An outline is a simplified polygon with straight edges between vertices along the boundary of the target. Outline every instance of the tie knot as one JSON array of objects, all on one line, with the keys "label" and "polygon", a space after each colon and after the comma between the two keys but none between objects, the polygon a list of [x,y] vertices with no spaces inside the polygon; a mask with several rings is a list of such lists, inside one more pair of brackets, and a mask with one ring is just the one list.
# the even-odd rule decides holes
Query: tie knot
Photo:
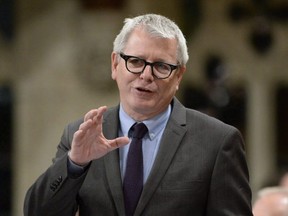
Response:
[{"label": "tie knot", "polygon": [[134,138],[142,139],[144,137],[148,130],[145,124],[141,122],[140,123],[136,123],[131,127],[130,132],[131,132],[131,136]]}]

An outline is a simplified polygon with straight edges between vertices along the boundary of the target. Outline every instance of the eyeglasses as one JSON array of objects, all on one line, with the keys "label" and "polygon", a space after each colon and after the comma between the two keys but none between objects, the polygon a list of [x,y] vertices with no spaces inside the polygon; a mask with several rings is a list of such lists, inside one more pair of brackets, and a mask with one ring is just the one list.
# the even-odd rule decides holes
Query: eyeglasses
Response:
[{"label": "eyeglasses", "polygon": [[126,55],[122,53],[120,53],[121,59],[122,57],[125,61],[126,69],[130,72],[136,74],[144,73],[143,72],[148,64],[151,67],[153,76],[159,79],[164,79],[168,78],[171,74],[173,70],[177,69],[180,66],[178,65],[174,65],[162,62],[154,62],[152,63],[140,58],[134,56]]}]

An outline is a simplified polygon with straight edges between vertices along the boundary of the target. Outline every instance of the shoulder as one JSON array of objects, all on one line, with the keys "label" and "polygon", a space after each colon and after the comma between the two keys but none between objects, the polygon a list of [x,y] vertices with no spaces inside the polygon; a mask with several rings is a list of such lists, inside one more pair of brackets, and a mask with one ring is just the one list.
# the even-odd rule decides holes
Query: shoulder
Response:
[{"label": "shoulder", "polygon": [[186,114],[186,123],[185,127],[186,131],[186,136],[187,140],[192,140],[199,145],[206,149],[213,149],[217,152],[220,148],[233,149],[245,149],[243,137],[240,131],[235,127],[225,123],[213,117],[206,114],[189,108],[185,108]]},{"label": "shoulder", "polygon": [[64,133],[74,134],[79,128],[82,123],[84,122],[84,118],[80,118],[71,122],[66,125]]},{"label": "shoulder", "polygon": [[215,128],[230,129],[230,130],[234,128],[233,126],[229,125],[218,119],[214,117],[196,110],[185,108],[186,110],[187,124],[195,123],[199,126],[197,127],[202,127],[202,126]]},{"label": "shoulder", "polygon": [[[108,108],[106,112],[105,112],[103,116],[103,120],[104,122],[111,118],[118,118],[118,114],[119,106],[116,106]],[[80,126],[84,121],[84,117],[83,117],[72,121],[66,125],[66,130],[73,131],[75,131],[74,132],[78,130]]]},{"label": "shoulder", "polygon": [[218,134],[235,133],[239,133],[238,129],[237,129],[233,126],[227,124],[214,117],[209,115],[193,109],[187,108],[183,105],[176,99],[175,101],[174,99],[172,118],[181,125],[185,127],[189,132],[189,130],[195,132],[195,131],[200,132],[200,131],[205,132],[211,134]]},{"label": "shoulder", "polygon": [[189,128],[196,128],[197,131],[202,131],[208,136],[214,137],[216,139],[225,139],[233,137],[237,137],[241,139],[242,139],[242,136],[240,132],[237,128],[222,121],[214,117],[198,111],[186,108],[187,116],[187,123],[186,127]]}]

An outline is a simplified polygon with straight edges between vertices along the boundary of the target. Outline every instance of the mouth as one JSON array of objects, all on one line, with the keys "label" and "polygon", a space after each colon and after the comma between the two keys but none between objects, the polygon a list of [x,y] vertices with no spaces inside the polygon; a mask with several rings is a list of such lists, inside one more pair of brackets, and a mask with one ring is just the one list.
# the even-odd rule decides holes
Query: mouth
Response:
[{"label": "mouth", "polygon": [[147,93],[151,93],[152,91],[146,88],[141,87],[137,87],[136,90],[140,92]]}]

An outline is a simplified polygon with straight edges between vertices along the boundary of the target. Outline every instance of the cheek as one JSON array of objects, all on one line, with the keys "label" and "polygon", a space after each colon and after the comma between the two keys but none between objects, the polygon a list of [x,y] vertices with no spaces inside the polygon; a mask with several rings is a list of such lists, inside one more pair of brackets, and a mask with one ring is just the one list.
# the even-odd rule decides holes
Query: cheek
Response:
[{"label": "cheek", "polygon": [[167,91],[172,92],[170,93],[174,93],[178,90],[179,86],[179,81],[177,79],[173,79],[167,86]]},{"label": "cheek", "polygon": [[119,63],[116,67],[112,68],[112,72],[111,76],[113,80],[114,80],[118,83],[120,83],[123,79],[125,77],[123,77],[125,74],[124,75],[122,67]]},{"label": "cheek", "polygon": [[168,84],[159,88],[160,90],[161,88],[161,97],[166,98],[172,98],[175,94],[178,88],[178,85],[175,83],[172,83]]},{"label": "cheek", "polygon": [[123,90],[122,91],[126,89],[126,90],[130,88],[131,84],[132,81],[133,83],[133,76],[132,76],[125,71],[120,71],[119,69],[116,73],[115,78],[115,80],[118,86],[119,90]]}]

